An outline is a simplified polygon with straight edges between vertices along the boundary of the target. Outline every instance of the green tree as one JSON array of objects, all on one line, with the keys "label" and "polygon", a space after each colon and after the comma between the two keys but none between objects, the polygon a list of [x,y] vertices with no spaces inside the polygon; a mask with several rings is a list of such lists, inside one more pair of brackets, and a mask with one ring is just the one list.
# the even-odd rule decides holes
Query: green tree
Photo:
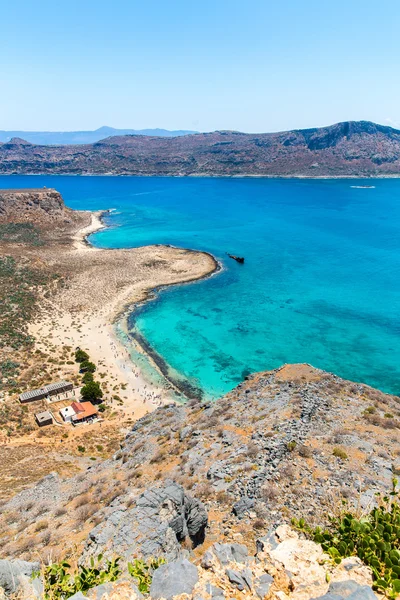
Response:
[{"label": "green tree", "polygon": [[81,395],[84,400],[91,401],[95,401],[101,399],[103,396],[103,392],[101,388],[99,383],[94,381],[89,381],[81,390]]},{"label": "green tree", "polygon": [[83,372],[88,372],[93,373],[96,371],[96,367],[94,363],[87,360],[84,360],[80,365],[80,371]]},{"label": "green tree", "polygon": [[89,359],[89,355],[84,351],[80,349],[77,349],[75,353],[75,361],[79,363],[90,360]]},{"label": "green tree", "polygon": [[93,373],[89,371],[86,371],[82,379],[82,383],[85,384],[90,383],[88,382],[93,382]]}]

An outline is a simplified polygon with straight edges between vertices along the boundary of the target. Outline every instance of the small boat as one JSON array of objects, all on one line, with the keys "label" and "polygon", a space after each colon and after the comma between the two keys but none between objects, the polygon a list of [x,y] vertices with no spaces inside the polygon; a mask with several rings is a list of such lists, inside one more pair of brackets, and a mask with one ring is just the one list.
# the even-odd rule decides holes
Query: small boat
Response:
[{"label": "small boat", "polygon": [[375,189],[376,186],[371,185],[371,186],[366,185],[360,186],[362,185],[352,185],[351,188],[356,189]]},{"label": "small boat", "polygon": [[245,260],[244,257],[241,257],[237,256],[227,253],[228,256],[240,264],[244,264]]}]

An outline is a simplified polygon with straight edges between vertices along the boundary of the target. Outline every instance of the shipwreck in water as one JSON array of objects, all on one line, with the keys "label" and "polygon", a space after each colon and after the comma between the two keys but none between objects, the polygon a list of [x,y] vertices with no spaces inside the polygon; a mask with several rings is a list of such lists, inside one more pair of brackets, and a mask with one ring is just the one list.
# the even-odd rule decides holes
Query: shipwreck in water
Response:
[{"label": "shipwreck in water", "polygon": [[227,254],[230,258],[234,260],[240,264],[244,264],[246,258],[238,256],[228,253]]}]

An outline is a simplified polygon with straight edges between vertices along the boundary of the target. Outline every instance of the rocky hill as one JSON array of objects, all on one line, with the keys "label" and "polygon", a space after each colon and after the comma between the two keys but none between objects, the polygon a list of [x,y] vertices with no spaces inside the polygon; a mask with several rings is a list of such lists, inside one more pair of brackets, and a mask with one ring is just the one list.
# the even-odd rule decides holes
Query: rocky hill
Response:
[{"label": "rocky hill", "polygon": [[[330,561],[324,563],[321,547],[304,540],[283,526],[294,518],[305,517],[310,525],[326,524],[328,515],[340,513],[343,501],[360,513],[370,510],[376,501],[376,493],[390,490],[393,476],[400,471],[399,457],[400,398],[384,394],[367,386],[346,381],[307,365],[287,365],[279,369],[250,376],[231,393],[214,403],[190,402],[186,405],[166,405],[137,421],[112,459],[88,468],[86,473],[63,481],[56,475],[47,476],[37,486],[25,490],[3,505],[0,520],[1,557],[8,560],[13,557],[35,560],[35,556],[61,558],[74,547],[84,564],[101,553],[110,560],[118,554],[125,562],[136,558],[165,557],[168,563],[153,580],[152,597],[169,597],[186,592],[191,599],[237,597],[304,600],[315,598],[330,600],[376,598],[370,588],[371,574],[353,557],[337,571]],[[137,592],[131,588],[115,598],[137,598]]]},{"label": "rocky hill", "polygon": [[118,129],[106,126],[104,126],[92,131],[45,132],[19,131],[0,131],[0,142],[8,142],[15,138],[22,138],[31,143],[43,145],[68,144],[83,144],[94,143],[108,136],[123,135],[146,135],[171,137],[195,133],[194,131],[182,130],[148,129],[139,130],[131,129]]},{"label": "rocky hill", "polygon": [[0,173],[6,174],[15,173],[74,173],[196,176],[194,175],[227,176],[251,175],[256,176],[307,176],[311,177],[350,176],[362,177],[400,175],[400,131],[371,122],[342,122],[328,127],[277,133],[249,134],[230,131],[220,131],[175,137],[161,137],[134,135],[109,137],[96,143],[84,145],[41,146],[22,142],[19,138],[0,145]]},{"label": "rocky hill", "polygon": [[41,189],[0,189],[0,221],[27,222],[33,223],[40,222],[51,222],[63,220],[71,218],[72,211],[66,207],[60,193],[54,189],[43,188]]}]

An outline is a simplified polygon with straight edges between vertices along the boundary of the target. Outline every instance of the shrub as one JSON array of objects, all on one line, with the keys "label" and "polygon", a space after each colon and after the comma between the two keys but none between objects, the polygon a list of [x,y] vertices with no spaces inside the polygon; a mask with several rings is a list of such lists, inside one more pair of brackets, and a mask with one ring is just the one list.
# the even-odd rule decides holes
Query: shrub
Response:
[{"label": "shrub", "polygon": [[348,457],[346,453],[343,449],[339,447],[335,447],[332,452],[333,456],[334,456],[343,460],[346,460]]},{"label": "shrub", "polygon": [[80,363],[80,371],[83,372],[88,372],[93,373],[96,371],[96,367],[94,363],[87,360],[84,361]]},{"label": "shrub", "polygon": [[35,531],[38,532],[47,529],[49,525],[48,522],[49,521],[43,520],[37,523],[35,527]]},{"label": "shrub", "polygon": [[103,390],[102,392],[99,382],[91,381],[86,384],[81,390],[81,395],[84,400],[91,400],[95,401],[103,397]]},{"label": "shrub", "polygon": [[96,586],[100,585],[106,582],[111,582],[116,581],[121,573],[119,566],[119,557],[111,561],[107,560],[105,567],[101,568],[102,559],[102,555],[97,556],[97,564],[92,557],[89,568],[82,565],[79,565],[75,573],[71,573],[71,565],[65,561],[58,563],[54,563],[46,567],[43,574],[44,592],[44,597],[49,600],[63,600],[72,596],[79,591],[85,592]]},{"label": "shrub", "polygon": [[88,371],[86,372],[85,372],[82,378],[82,382],[83,384],[87,384],[93,381],[94,380],[93,375],[93,373],[89,371]]},{"label": "shrub", "polygon": [[311,458],[313,453],[312,454],[312,450],[309,446],[303,445],[301,445],[298,449],[298,453],[301,457],[306,458]]},{"label": "shrub", "polygon": [[316,542],[321,544],[324,551],[328,553],[335,563],[339,564],[344,557],[355,555],[371,568],[374,579],[374,588],[395,600],[400,592],[400,514],[399,495],[396,490],[398,480],[394,479],[392,492],[380,499],[380,505],[372,510],[366,517],[360,518],[349,511],[338,517],[329,516],[329,524],[326,529],[317,528],[313,529],[308,526],[303,519],[291,521],[293,525],[304,532]]},{"label": "shrub", "polygon": [[75,361],[79,363],[82,363],[89,360],[89,355],[84,351],[80,349],[77,349],[75,353]]},{"label": "shrub", "polygon": [[78,446],[77,448],[79,452],[84,453],[86,450],[87,449],[83,446],[79,445]]},{"label": "shrub", "polygon": [[256,530],[260,530],[264,528],[265,526],[265,522],[263,519],[259,518],[258,518],[253,522],[253,526]]},{"label": "shrub", "polygon": [[279,493],[279,489],[275,483],[271,482],[266,482],[261,489],[261,497],[266,501],[270,501],[274,500],[278,497]]},{"label": "shrub", "polygon": [[162,558],[153,558],[146,563],[145,561],[136,559],[133,563],[128,562],[128,571],[131,576],[137,580],[138,584],[139,591],[142,593],[149,593],[153,574],[155,570],[165,563],[165,560]]}]

